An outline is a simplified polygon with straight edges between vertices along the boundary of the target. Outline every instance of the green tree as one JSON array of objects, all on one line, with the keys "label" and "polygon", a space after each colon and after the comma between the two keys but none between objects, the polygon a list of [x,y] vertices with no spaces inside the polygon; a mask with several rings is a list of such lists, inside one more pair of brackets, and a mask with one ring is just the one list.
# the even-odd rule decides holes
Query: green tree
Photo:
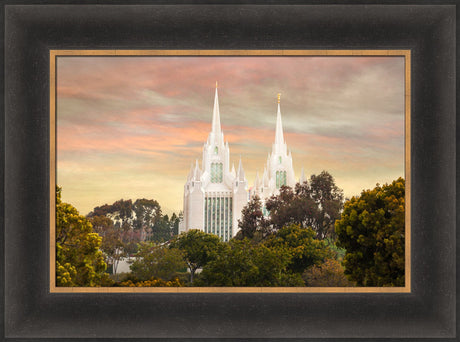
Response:
[{"label": "green tree", "polygon": [[172,248],[176,248],[182,251],[184,259],[190,271],[190,283],[193,283],[196,270],[205,266],[207,263],[216,258],[218,251],[221,247],[222,243],[219,237],[215,235],[205,233],[199,230],[190,230],[177,236],[171,241],[170,246]]},{"label": "green tree", "polygon": [[238,220],[238,225],[239,231],[235,237],[237,239],[241,240],[245,238],[252,239],[257,238],[257,240],[261,240],[267,236],[268,230],[268,223],[263,214],[262,209],[262,204],[259,197],[255,195],[248,203],[243,209],[241,215],[241,220]]},{"label": "green tree", "polygon": [[172,238],[173,234],[173,228],[168,216],[169,215],[165,215],[158,219],[153,226],[151,240],[157,242],[163,242],[168,241]]},{"label": "green tree", "polygon": [[121,260],[128,255],[126,251],[126,247],[122,240],[122,230],[119,228],[114,226],[113,221],[109,218],[105,216],[101,215],[97,215],[89,218],[94,230],[96,232],[102,237],[102,241],[100,249],[102,250],[105,256],[105,260],[107,264],[112,266],[113,274],[117,274],[118,265]]},{"label": "green tree", "polygon": [[303,228],[297,224],[291,224],[291,225],[284,227],[277,232],[276,235],[271,236],[265,243],[269,248],[283,248],[289,251],[291,258],[287,269],[292,272],[301,274],[309,267],[316,264],[321,264],[326,258],[334,258],[335,254],[327,245],[325,241],[317,240],[315,237],[315,232],[310,228]]},{"label": "green tree", "polygon": [[182,212],[179,212],[179,216],[174,213],[172,215],[170,221],[171,222],[172,234],[174,236],[179,234],[179,224],[183,216]]},{"label": "green tree", "polygon": [[120,231],[116,229],[114,229],[107,232],[102,238],[101,250],[103,251],[106,256],[106,263],[112,265],[113,270],[113,274],[117,274],[117,269],[120,261],[128,255],[125,249],[125,245],[122,241]]},{"label": "green tree", "polygon": [[315,231],[320,239],[323,239],[329,237],[335,240],[335,221],[340,218],[340,214],[343,208],[343,191],[335,183],[333,176],[326,171],[322,171],[319,175],[312,175],[309,182],[311,195],[318,209],[316,213],[312,227]]},{"label": "green tree", "polygon": [[278,195],[274,195],[266,201],[266,207],[270,214],[270,222],[275,232],[290,224],[296,224],[306,228],[312,226],[317,209],[315,204],[309,193],[309,189],[308,185],[304,183],[303,185],[297,184],[295,191],[291,188],[287,186],[282,186]]},{"label": "green tree", "polygon": [[120,199],[122,200],[117,201],[112,205],[114,210],[114,211],[118,213],[116,219],[120,219],[122,222],[122,226],[130,219],[132,218],[133,208],[133,204],[131,199],[127,200]]},{"label": "green tree", "polygon": [[287,272],[287,267],[291,258],[290,254],[286,249],[280,248],[269,248],[263,244],[255,245],[248,239],[238,240],[233,239],[221,249],[216,258],[205,265],[197,281],[199,285],[204,286],[303,286],[304,284],[299,274],[294,274]]},{"label": "green tree", "polygon": [[148,235],[152,234],[152,230],[154,226],[162,217],[162,213],[161,208],[159,204],[156,200],[150,200],[143,198],[145,199],[138,199],[134,202],[133,206],[133,210],[136,216],[133,222],[133,229],[139,231],[141,234],[141,240],[145,240]]},{"label": "green tree", "polygon": [[137,245],[138,242],[151,240],[157,242],[162,242],[170,240],[172,236],[177,235],[181,214],[178,217],[174,212],[170,219],[167,214],[163,216],[160,204],[155,200],[142,198],[144,199],[138,199],[133,203],[132,199],[126,200],[119,200],[110,205],[106,204],[101,206],[96,207],[87,216],[94,224],[95,229],[103,236],[102,231],[111,225],[121,229],[122,233],[122,241],[127,245]]},{"label": "green tree", "polygon": [[106,216],[102,215],[95,215],[93,216],[89,216],[87,217],[91,223],[93,228],[93,231],[97,233],[101,236],[105,236],[106,232],[112,230],[114,226],[112,220]]},{"label": "green tree", "polygon": [[158,278],[167,281],[174,279],[178,274],[180,272],[186,269],[186,265],[183,259],[183,256],[181,251],[175,248],[168,248],[167,246],[151,243],[141,242],[139,245],[139,250],[135,257],[135,259],[131,265],[130,268],[135,277],[143,281],[153,278]]},{"label": "green tree", "polygon": [[139,244],[137,242],[131,241],[132,242],[124,243],[124,249],[127,254],[127,256],[133,256],[137,253],[139,248]]},{"label": "green tree", "polygon": [[314,265],[307,269],[303,275],[306,285],[312,287],[342,287],[355,286],[354,282],[349,281],[344,273],[344,270],[339,261],[332,259],[327,259],[325,262],[319,265]]},{"label": "green tree", "polygon": [[133,205],[132,200],[125,200],[121,199],[121,200],[115,202],[111,205],[106,204],[102,206],[95,207],[94,210],[87,215],[87,218],[91,219],[96,216],[104,216],[110,219],[114,224],[116,228],[121,228],[123,232],[122,238],[124,242],[128,242],[133,241],[134,236],[133,231]]},{"label": "green tree", "polygon": [[105,271],[107,266],[104,260],[103,254],[100,250],[101,242],[101,238],[97,233],[93,232],[91,224],[85,217],[80,215],[75,207],[61,201],[61,188],[56,187],[56,286],[98,286],[111,284],[108,275]]},{"label": "green tree", "polygon": [[374,189],[362,191],[361,197],[354,197],[345,203],[341,219],[336,222],[337,245],[346,250],[343,262],[345,273],[360,286],[404,286],[405,250],[405,182],[402,177],[390,183],[382,186],[378,184]]},{"label": "green tree", "polygon": [[278,195],[270,197],[266,202],[266,207],[270,214],[270,223],[275,231],[290,224],[297,224],[304,228],[311,228],[315,231],[317,239],[323,239],[328,238],[335,240],[334,222],[340,217],[340,213],[343,207],[343,191],[336,186],[334,179],[328,172],[324,171],[317,175],[312,175],[309,182],[297,183],[294,189],[287,186],[282,186]]}]

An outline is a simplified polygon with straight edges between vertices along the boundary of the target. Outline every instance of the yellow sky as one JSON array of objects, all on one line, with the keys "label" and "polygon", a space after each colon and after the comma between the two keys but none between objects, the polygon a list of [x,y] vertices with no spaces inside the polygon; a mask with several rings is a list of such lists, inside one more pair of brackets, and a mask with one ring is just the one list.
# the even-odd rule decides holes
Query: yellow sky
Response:
[{"label": "yellow sky", "polygon": [[84,215],[95,207],[121,199],[156,198],[166,214],[182,210],[183,188],[191,163],[201,158],[203,145],[211,128],[215,81],[219,81],[219,96],[222,130],[230,146],[231,160],[237,165],[240,155],[251,187],[257,170],[261,172],[274,139],[277,93],[282,93],[281,108],[285,139],[292,152],[296,178],[303,167],[307,176],[326,170],[331,173],[347,197],[360,194],[361,190],[374,187],[376,183],[386,183],[404,175],[404,61],[402,57],[106,57],[59,57],[58,62],[57,95],[57,184],[63,187],[63,200],[74,205]]}]

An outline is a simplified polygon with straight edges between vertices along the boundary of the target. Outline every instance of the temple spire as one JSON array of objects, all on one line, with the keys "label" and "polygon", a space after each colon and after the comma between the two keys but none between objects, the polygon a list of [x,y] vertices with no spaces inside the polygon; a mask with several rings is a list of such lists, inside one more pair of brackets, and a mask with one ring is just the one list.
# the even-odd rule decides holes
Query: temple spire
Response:
[{"label": "temple spire", "polygon": [[216,85],[215,96],[213,112],[212,125],[212,133],[214,133],[216,137],[220,137],[221,133],[220,114],[219,110],[218,95],[217,81],[216,80]]},{"label": "temple spire", "polygon": [[280,98],[281,94],[279,92],[278,94],[278,102],[277,117],[276,126],[275,143],[276,145],[281,146],[284,144],[284,140],[282,124],[280,106]]},{"label": "temple spire", "polygon": [[241,155],[240,157],[238,170],[237,177],[239,181],[243,181],[245,180],[245,176],[244,169],[243,170]]},{"label": "temple spire", "polygon": [[301,170],[301,175],[299,181],[300,184],[303,184],[306,180],[304,168],[303,166]]},{"label": "temple spire", "polygon": [[195,181],[199,181],[201,176],[201,171],[199,167],[199,163],[197,158],[196,161],[196,162],[193,174],[193,178]]}]

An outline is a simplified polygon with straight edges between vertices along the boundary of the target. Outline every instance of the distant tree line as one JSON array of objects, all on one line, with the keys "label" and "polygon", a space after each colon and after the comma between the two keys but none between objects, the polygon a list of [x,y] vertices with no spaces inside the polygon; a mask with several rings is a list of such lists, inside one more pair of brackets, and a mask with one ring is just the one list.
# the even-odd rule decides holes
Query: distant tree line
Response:
[{"label": "distant tree line", "polygon": [[270,213],[268,218],[264,216],[262,208],[263,204],[260,198],[255,196],[242,211],[242,218],[238,223],[239,232],[236,238],[264,239],[284,227],[290,224],[296,224],[303,228],[310,228],[315,232],[316,238],[320,240],[327,239],[335,240],[335,232],[334,225],[336,220],[340,218],[340,214],[343,208],[343,191],[336,186],[334,179],[328,172],[324,171],[320,174],[311,176],[309,181],[302,183],[297,183],[293,189],[288,186],[282,186],[278,195],[272,196],[266,200],[265,207]]},{"label": "distant tree line", "polygon": [[150,241],[161,242],[169,240],[172,236],[177,235],[180,217],[174,213],[170,217],[167,215],[163,215],[160,205],[156,200],[142,199],[137,199],[133,204],[132,200],[121,200],[115,202],[111,205],[106,204],[101,206],[96,207],[86,217],[91,221],[96,232],[104,236],[107,231],[115,230],[119,231],[120,237],[125,243],[130,242]]},{"label": "distant tree line", "polygon": [[[79,216],[75,208],[60,201],[60,188],[57,193],[57,286],[346,286],[404,286],[405,246],[404,180],[400,178],[389,184],[362,191],[361,195],[344,201],[343,192],[328,172],[324,171],[318,175],[312,175],[309,180],[292,188],[283,185],[278,194],[263,201],[255,196],[243,209],[238,234],[228,242],[222,242],[218,236],[193,229],[178,235],[179,216],[174,214],[170,217],[162,214],[160,205],[155,200],[139,199],[134,202],[121,200],[111,205],[96,207],[87,217]],[[106,272],[107,263],[116,270],[117,262],[128,255],[132,256],[131,273],[118,280],[109,279]],[[75,241],[84,242],[85,249],[69,245],[68,236],[78,236]],[[269,211],[269,216],[264,216],[263,211]]]}]

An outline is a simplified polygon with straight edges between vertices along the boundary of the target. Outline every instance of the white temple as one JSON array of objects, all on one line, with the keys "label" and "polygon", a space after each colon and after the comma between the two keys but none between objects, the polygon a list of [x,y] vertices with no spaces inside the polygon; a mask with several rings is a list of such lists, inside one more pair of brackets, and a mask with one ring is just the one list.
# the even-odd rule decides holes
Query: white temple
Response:
[{"label": "white temple", "polygon": [[[248,193],[248,185],[240,158],[239,167],[236,173],[233,165],[230,172],[229,159],[230,155],[228,143],[224,143],[224,136],[221,129],[217,86],[216,82],[216,87],[211,131],[203,148],[201,167],[197,159],[190,171],[184,189],[184,204],[183,219],[180,223],[179,232],[183,232],[192,229],[197,229],[217,235],[225,242],[235,236],[238,231],[238,221],[241,217],[241,211],[247,203],[250,197],[258,195],[264,205],[265,200],[273,195],[277,195],[281,186],[286,185],[294,187],[296,182],[293,167],[291,151],[288,152],[287,145],[284,139],[280,107],[280,94],[278,94],[278,106],[276,124],[275,141],[272,146],[272,151],[268,155],[262,179],[257,172],[253,188]],[[306,181],[303,168],[300,182]],[[264,206],[264,213],[268,215]]]},{"label": "white temple", "polygon": [[179,232],[187,231],[191,229],[197,229],[217,235],[225,242],[237,234],[238,221],[241,217],[241,211],[248,201],[248,186],[241,160],[236,173],[233,164],[230,172],[230,155],[228,143],[224,143],[224,136],[221,129],[217,86],[216,82],[216,87],[211,131],[203,148],[203,154],[200,168],[198,160],[191,168],[184,189],[184,204],[183,219],[180,224]]},{"label": "white temple", "polygon": [[[268,155],[262,178],[260,178],[257,172],[253,188],[251,190],[251,198],[257,195],[262,201],[263,204],[268,197],[279,194],[280,187],[284,185],[294,187],[296,182],[294,172],[291,152],[288,153],[287,145],[284,139],[280,106],[280,94],[278,94],[278,104],[276,124],[275,141],[272,146],[272,151]],[[304,173],[302,169],[301,183],[305,180]]]}]

